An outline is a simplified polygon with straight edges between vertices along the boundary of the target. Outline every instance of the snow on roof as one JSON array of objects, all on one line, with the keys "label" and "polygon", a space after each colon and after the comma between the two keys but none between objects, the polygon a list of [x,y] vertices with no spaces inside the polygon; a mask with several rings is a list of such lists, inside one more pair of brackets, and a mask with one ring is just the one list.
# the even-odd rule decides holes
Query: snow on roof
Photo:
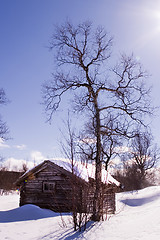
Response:
[{"label": "snow on roof", "polygon": [[[76,161],[75,161],[73,165],[73,171],[75,175],[79,177],[88,182],[89,180],[89,178],[91,178],[95,179],[95,164],[87,163],[89,164],[84,163],[86,164]],[[72,172],[72,167],[71,160],[67,159],[61,159],[55,160],[57,159],[53,159],[49,160],[46,160],[43,162],[25,172],[20,178],[22,179],[37,168],[44,164],[46,162],[50,162],[55,164],[61,167],[69,172]],[[115,184],[116,186],[120,186],[120,182],[113,178],[109,172],[104,169],[102,169],[102,182],[106,184]]]},{"label": "snow on roof", "polygon": [[[75,161],[73,165],[74,173],[79,177],[80,177],[86,181],[89,181],[89,178],[91,178],[95,179],[95,164],[87,163],[89,164],[84,163],[86,164],[76,161]],[[102,169],[102,182],[108,184],[115,184],[116,186],[120,186],[120,182],[113,178],[109,172],[104,169]],[[67,159],[63,160],[52,160],[50,161],[56,164],[61,167],[62,167],[66,170],[71,172],[72,170],[72,165],[70,160],[66,160]]]}]

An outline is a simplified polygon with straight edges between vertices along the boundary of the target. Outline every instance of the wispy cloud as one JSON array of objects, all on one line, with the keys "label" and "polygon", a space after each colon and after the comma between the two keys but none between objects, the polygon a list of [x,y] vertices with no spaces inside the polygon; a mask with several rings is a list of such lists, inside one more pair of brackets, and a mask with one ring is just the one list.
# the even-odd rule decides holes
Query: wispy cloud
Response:
[{"label": "wispy cloud", "polygon": [[84,138],[78,142],[81,142],[79,143],[86,144],[92,144],[96,143],[96,139],[90,138]]},{"label": "wispy cloud", "polygon": [[19,150],[23,150],[27,148],[28,147],[24,144],[15,145],[13,146],[14,145],[11,146],[7,144],[6,143],[1,137],[0,140],[0,148],[15,148]]},{"label": "wispy cloud", "polygon": [[6,144],[2,138],[0,138],[0,148],[10,148],[10,146]]},{"label": "wispy cloud", "polygon": [[31,154],[31,160],[37,162],[43,161],[45,158],[41,152],[39,151],[32,151]]},{"label": "wispy cloud", "polygon": [[131,151],[130,150],[130,148],[126,146],[119,146],[121,147],[116,147],[115,146],[114,151],[118,153],[123,153]]},{"label": "wispy cloud", "polygon": [[19,145],[15,145],[15,149],[16,148],[20,150],[22,150],[26,149],[27,146],[25,144],[21,144]]}]

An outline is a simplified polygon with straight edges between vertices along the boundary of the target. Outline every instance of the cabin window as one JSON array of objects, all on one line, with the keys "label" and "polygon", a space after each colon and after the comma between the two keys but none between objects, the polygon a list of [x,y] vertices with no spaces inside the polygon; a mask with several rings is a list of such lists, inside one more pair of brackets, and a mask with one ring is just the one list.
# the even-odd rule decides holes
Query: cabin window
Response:
[{"label": "cabin window", "polygon": [[55,182],[43,182],[43,192],[53,192],[55,189]]}]

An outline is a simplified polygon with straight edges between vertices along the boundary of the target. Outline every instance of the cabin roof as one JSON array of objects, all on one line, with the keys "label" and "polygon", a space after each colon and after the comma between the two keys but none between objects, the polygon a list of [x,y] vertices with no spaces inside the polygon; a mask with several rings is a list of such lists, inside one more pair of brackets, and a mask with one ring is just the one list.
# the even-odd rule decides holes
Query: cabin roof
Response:
[{"label": "cabin roof", "polygon": [[[78,176],[83,179],[87,182],[90,180],[88,179],[95,179],[95,171],[96,167],[94,163],[84,163],[86,164],[79,162],[81,161],[76,161],[73,163],[74,167],[74,172],[76,176]],[[119,182],[114,178],[112,176],[109,172],[110,171],[106,171],[105,168],[102,167],[102,172],[101,181],[105,184],[115,184],[116,186],[120,186],[120,182]],[[64,160],[50,160],[52,161],[58,165],[64,168],[70,172],[71,172],[71,161],[66,159]]]},{"label": "cabin roof", "polygon": [[[39,164],[33,168],[24,173],[16,182],[16,185],[20,186],[19,185],[30,176],[33,174],[36,174],[42,171],[48,167],[56,168],[57,171],[63,174],[64,174],[70,178],[73,177],[73,175],[71,169],[71,162],[66,162],[58,160],[56,161],[55,159],[54,161],[50,160],[45,160],[45,161]],[[94,179],[95,173],[95,166],[90,164],[91,165],[84,166],[83,164],[75,162],[77,163],[75,164],[74,165],[74,172],[77,180],[81,182],[86,183],[89,181],[89,177],[90,178]],[[121,184],[115,179],[104,169],[102,169],[102,182],[106,184],[114,184],[118,186]]]},{"label": "cabin roof", "polygon": [[[73,177],[73,174],[69,171],[60,166],[49,160],[46,160],[44,161],[33,168],[27,171],[21,176],[19,178],[16,182],[15,184],[18,186],[25,180],[30,176],[33,174],[36,174],[42,171],[48,167],[48,166],[52,168],[55,168],[59,172],[69,177],[69,178]],[[80,182],[87,183],[83,179],[75,175],[77,180],[79,180]]]}]

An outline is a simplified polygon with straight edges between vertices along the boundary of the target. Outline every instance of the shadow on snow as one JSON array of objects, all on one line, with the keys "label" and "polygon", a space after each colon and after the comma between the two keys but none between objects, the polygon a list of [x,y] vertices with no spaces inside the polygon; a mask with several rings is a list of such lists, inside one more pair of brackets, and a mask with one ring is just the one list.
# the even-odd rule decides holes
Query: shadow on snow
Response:
[{"label": "shadow on snow", "polygon": [[72,240],[80,238],[80,239],[83,238],[84,231],[85,233],[94,227],[97,223],[92,221],[90,221],[86,224],[86,228],[84,229],[83,225],[81,231],[77,230],[78,231],[74,231],[73,228],[71,228],[62,233],[62,232],[59,234],[57,234],[57,232],[55,237],[55,232],[49,233],[49,234],[42,237],[40,238],[46,240],[47,239],[64,240]]},{"label": "shadow on snow", "polygon": [[160,193],[156,194],[152,196],[141,198],[132,198],[134,199],[127,198],[120,201],[126,205],[133,207],[141,206],[148,203],[152,202],[158,199],[159,197],[160,199]]}]

